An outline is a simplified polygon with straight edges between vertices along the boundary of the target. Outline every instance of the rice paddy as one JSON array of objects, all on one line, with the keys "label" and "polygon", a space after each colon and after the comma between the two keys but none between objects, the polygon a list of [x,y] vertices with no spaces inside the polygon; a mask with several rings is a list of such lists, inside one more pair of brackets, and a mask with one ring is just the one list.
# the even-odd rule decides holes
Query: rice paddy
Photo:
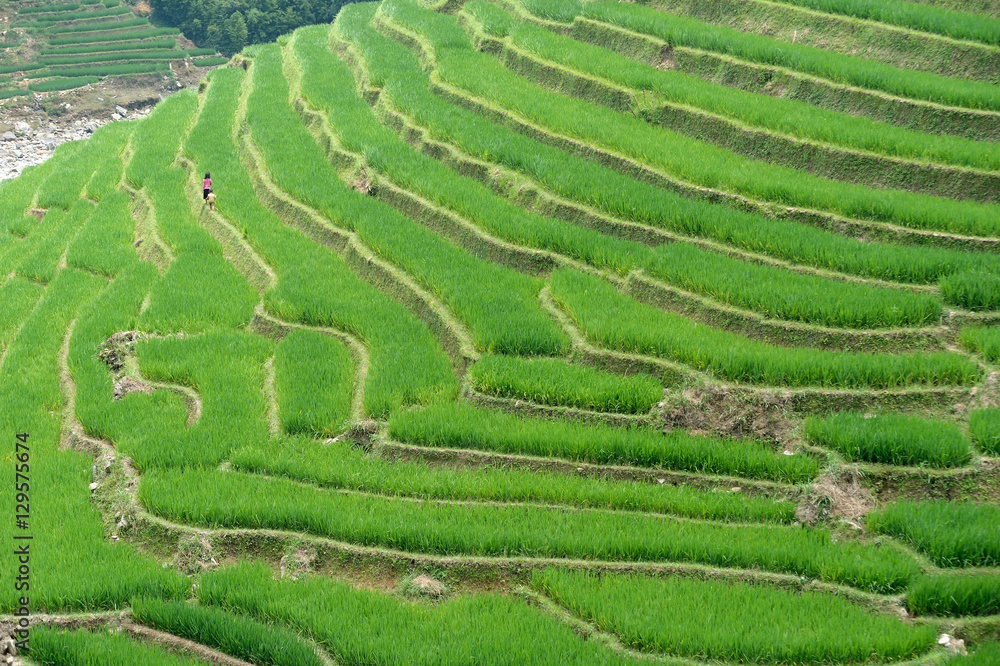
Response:
[{"label": "rice paddy", "polygon": [[[929,74],[910,60],[888,64],[690,18],[669,0],[629,3],[565,0],[385,1],[343,5],[333,23],[303,27],[271,43],[250,45],[192,89],[171,94],[145,119],[106,126],[0,187],[0,464],[0,507],[23,522],[0,520],[0,641],[30,614],[21,654],[36,664],[640,664],[994,664],[1000,640],[1000,413],[995,364],[1000,360],[996,143],[972,138],[1000,100],[995,83]],[[98,4],[16,4],[17,33],[33,35],[38,62],[4,61],[1,90],[54,90],[96,77],[165,72],[175,58],[213,58],[113,0]],[[954,48],[994,48],[991,20],[972,18],[973,4],[788,0],[780,4],[831,17],[829,30],[861,20]],[[777,68],[821,88],[940,110],[938,132],[750,84],[740,77]],[[30,563],[5,559],[30,534]],[[15,593],[19,577],[30,576],[30,600]]]}]

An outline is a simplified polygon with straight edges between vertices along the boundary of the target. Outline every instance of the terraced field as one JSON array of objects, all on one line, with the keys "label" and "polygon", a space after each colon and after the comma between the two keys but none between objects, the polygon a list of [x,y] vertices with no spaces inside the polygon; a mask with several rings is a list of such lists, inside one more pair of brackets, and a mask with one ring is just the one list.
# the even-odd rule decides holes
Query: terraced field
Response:
[{"label": "terraced field", "polygon": [[12,3],[12,22],[5,23],[0,43],[0,100],[24,97],[32,94],[73,89],[94,83],[105,77],[151,74],[168,74],[171,70],[170,63],[189,60],[194,67],[208,67],[224,64],[226,60],[218,57],[214,49],[186,49],[178,47],[179,29],[153,26],[146,17],[136,15],[131,7],[118,0],[100,0],[83,3],[50,0]]},{"label": "terraced field", "polygon": [[[906,3],[803,0],[712,5],[682,1],[385,0],[346,6],[333,24],[304,27],[272,44],[251,46],[194,90],[172,94],[146,120],[114,123],[0,187],[0,539],[0,632],[21,642],[17,658],[26,664],[866,664],[1000,664],[1000,92],[994,0]],[[214,211],[200,197],[206,171],[218,195]]]}]

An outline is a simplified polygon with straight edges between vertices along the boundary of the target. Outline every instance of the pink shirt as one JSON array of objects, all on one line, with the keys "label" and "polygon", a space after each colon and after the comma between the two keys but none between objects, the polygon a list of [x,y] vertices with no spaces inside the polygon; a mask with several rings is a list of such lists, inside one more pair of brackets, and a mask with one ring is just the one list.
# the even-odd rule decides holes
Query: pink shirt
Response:
[{"label": "pink shirt", "polygon": [[211,189],[212,184],[212,180],[209,178],[207,178],[203,180],[203,189]]}]

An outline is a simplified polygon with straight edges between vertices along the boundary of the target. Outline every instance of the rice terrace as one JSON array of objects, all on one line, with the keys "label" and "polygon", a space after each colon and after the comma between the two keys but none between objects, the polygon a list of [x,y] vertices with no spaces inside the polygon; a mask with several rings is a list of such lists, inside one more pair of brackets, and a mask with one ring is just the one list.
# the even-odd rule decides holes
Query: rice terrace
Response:
[{"label": "rice terrace", "polygon": [[176,60],[204,58],[197,79],[161,100],[147,118],[109,123],[0,187],[0,665],[422,665],[801,664],[1000,665],[1000,0],[394,0],[326,3],[329,16],[301,10],[296,22],[264,24],[310,0],[65,3],[59,0],[0,0],[13,26],[3,47],[0,116],[121,74],[170,77]]}]

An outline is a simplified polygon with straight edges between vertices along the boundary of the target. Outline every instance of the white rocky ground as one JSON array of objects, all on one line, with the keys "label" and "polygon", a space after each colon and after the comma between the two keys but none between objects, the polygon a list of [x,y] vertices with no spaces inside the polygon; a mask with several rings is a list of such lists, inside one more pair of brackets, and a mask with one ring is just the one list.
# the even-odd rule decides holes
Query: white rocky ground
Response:
[{"label": "white rocky ground", "polygon": [[125,119],[134,119],[147,116],[152,107],[131,112],[119,106],[112,109],[110,114],[102,114],[91,117],[87,116],[68,122],[53,121],[42,111],[32,115],[30,107],[22,107],[21,119],[13,123],[13,128],[0,134],[0,181],[16,177],[24,168],[41,163],[48,159],[60,143],[86,138],[104,124]]}]

